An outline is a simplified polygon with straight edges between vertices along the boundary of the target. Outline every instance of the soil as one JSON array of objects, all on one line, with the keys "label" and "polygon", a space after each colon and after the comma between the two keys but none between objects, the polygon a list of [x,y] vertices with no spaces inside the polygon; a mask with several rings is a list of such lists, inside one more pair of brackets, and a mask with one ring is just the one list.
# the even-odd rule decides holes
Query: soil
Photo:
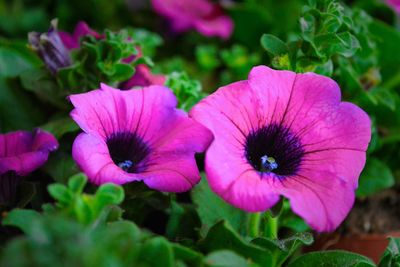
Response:
[{"label": "soil", "polygon": [[363,234],[370,233],[381,234],[397,231],[400,229],[400,188],[395,189],[389,189],[372,196],[365,199],[358,199],[345,221],[340,228],[338,232],[349,234]]}]

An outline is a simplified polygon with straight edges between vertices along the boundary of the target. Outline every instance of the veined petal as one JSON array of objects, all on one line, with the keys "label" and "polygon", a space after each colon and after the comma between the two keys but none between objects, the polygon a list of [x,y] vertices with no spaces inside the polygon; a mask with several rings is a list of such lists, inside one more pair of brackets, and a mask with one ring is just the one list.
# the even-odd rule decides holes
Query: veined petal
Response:
[{"label": "veined petal", "polygon": [[353,205],[355,198],[355,194],[353,186],[334,173],[327,171],[312,171],[304,172],[300,175],[286,178],[280,183],[276,183],[274,187],[277,193],[289,198],[292,210],[301,217],[314,229],[319,232],[330,232],[335,230],[346,217]]},{"label": "veined petal", "polygon": [[122,184],[133,181],[139,181],[143,179],[140,176],[136,174],[125,172],[114,163],[111,157],[106,142],[97,136],[84,133],[81,133],[75,140],[73,144],[72,153],[73,158],[77,163],[79,167],[88,177],[91,182],[98,185],[110,182],[117,184]]}]

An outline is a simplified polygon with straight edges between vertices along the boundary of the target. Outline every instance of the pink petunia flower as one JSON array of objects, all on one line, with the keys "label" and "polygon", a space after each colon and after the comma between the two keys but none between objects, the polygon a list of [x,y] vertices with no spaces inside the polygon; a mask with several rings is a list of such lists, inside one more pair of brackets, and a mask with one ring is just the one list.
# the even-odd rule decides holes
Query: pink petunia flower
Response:
[{"label": "pink petunia flower", "polygon": [[71,116],[85,132],[77,137],[73,145],[73,157],[82,170],[86,173],[90,181],[96,184],[111,182],[117,184],[122,184],[134,181],[142,181],[151,188],[169,192],[180,192],[188,190],[194,186],[200,179],[194,156],[197,153],[205,151],[212,139],[212,134],[204,127],[187,116],[184,111],[176,109],[177,101],[172,92],[168,88],[161,86],[152,86],[136,90],[121,91],[102,84],[100,89],[83,94],[71,95],[70,99],[75,108],[71,113]]},{"label": "pink petunia flower", "polygon": [[47,132],[37,129],[33,133],[25,131],[17,131],[4,134],[0,134],[0,202],[1,204],[12,202],[16,192],[17,187],[22,177],[27,175],[43,165],[47,161],[49,153],[57,149],[58,147],[58,143],[54,136]]},{"label": "pink petunia flower", "polygon": [[80,46],[80,38],[81,38],[88,35],[88,36],[92,36],[98,39],[104,38],[104,36],[98,33],[89,27],[84,21],[80,21],[75,27],[74,32],[71,34],[67,32],[59,31],[59,35],[65,47],[70,50],[79,48]]},{"label": "pink petunia flower", "polygon": [[400,14],[400,0],[386,0],[387,5],[389,5],[396,13]]},{"label": "pink petunia flower", "polygon": [[205,36],[212,37],[216,36],[227,40],[232,34],[234,25],[230,17],[223,14],[222,8],[218,5],[213,3],[209,0],[198,0],[194,1],[180,0],[151,0],[153,9],[158,13],[170,21],[172,29],[176,32],[183,32],[194,29]]},{"label": "pink petunia flower", "polygon": [[192,117],[210,129],[214,135],[214,141],[206,152],[205,167],[209,183],[212,189],[226,201],[237,207],[250,212],[264,211],[276,204],[281,195],[289,199],[294,212],[303,218],[314,229],[321,232],[334,230],[344,219],[353,205],[359,175],[365,164],[367,147],[371,136],[371,124],[368,115],[355,105],[347,102],[341,102],[340,88],[332,79],[312,73],[298,74],[288,71],[276,71],[264,66],[259,66],[252,69],[247,80],[237,82],[221,88],[195,106],[190,113]]},{"label": "pink petunia flower", "polygon": [[135,86],[144,87],[152,85],[164,85],[166,80],[166,76],[159,74],[152,74],[148,66],[144,64],[140,64],[136,66],[136,67],[134,75],[128,80],[127,81],[122,83],[120,87],[122,88],[120,89],[126,90],[130,89]]}]

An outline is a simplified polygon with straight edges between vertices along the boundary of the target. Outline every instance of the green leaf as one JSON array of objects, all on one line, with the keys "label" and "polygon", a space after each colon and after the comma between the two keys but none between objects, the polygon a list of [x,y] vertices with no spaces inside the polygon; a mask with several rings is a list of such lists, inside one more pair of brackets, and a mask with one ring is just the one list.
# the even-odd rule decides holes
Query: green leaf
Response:
[{"label": "green leaf", "polygon": [[73,197],[71,193],[65,185],[59,184],[50,184],[48,187],[48,191],[53,198],[59,202],[63,204],[67,204],[71,201]]},{"label": "green leaf", "polygon": [[68,188],[73,192],[77,194],[81,194],[87,182],[87,177],[83,173],[79,173],[69,178],[68,183]]},{"label": "green leaf", "polygon": [[390,237],[389,240],[389,244],[384,253],[380,261],[378,266],[381,267],[398,267],[400,264],[400,238],[396,238]]},{"label": "green leaf", "polygon": [[51,154],[49,159],[43,169],[46,173],[52,177],[55,181],[61,183],[66,184],[69,178],[79,172],[79,170],[75,162],[72,157],[71,153],[68,153],[64,151],[59,150]]},{"label": "green leaf", "polygon": [[37,212],[33,210],[15,209],[10,212],[7,215],[3,220],[2,223],[4,225],[14,226],[19,228],[20,229],[26,234],[30,235],[37,230],[35,227],[37,221],[39,221],[41,217],[40,213]]},{"label": "green leaf", "polygon": [[285,261],[294,254],[301,245],[309,245],[313,243],[313,238],[312,234],[308,233],[297,233],[292,236],[288,238],[280,240],[274,240],[261,237],[253,240],[250,242],[268,250],[272,254],[273,258],[273,266],[282,266]]},{"label": "green leaf", "polygon": [[[249,267],[250,265],[249,264],[246,259],[231,251],[227,250],[222,250],[214,252],[213,252],[208,255],[205,259],[205,264],[206,262],[207,266],[214,267]],[[255,266],[256,265],[251,265],[251,266]]]},{"label": "green leaf", "polygon": [[367,160],[365,168],[361,174],[359,182],[359,186],[356,192],[357,197],[366,197],[382,190],[390,187],[394,185],[395,181],[394,177],[390,168],[383,162],[378,159],[370,156]]},{"label": "green leaf", "polygon": [[196,47],[196,51],[195,52],[197,61],[201,67],[207,70],[212,70],[219,66],[220,65],[220,61],[218,57],[218,51],[216,46],[210,45],[202,45]]},{"label": "green leaf", "polygon": [[273,35],[269,34],[263,34],[261,38],[261,44],[264,49],[273,55],[276,56],[288,53],[288,48],[286,44],[281,40],[277,37]]},{"label": "green leaf", "polygon": [[54,120],[51,121],[39,127],[42,129],[50,132],[56,137],[54,138],[60,139],[64,134],[77,131],[79,130],[79,126],[69,117],[63,117],[65,118],[61,118]]},{"label": "green leaf", "polygon": [[252,244],[248,243],[241,238],[227,222],[221,221],[212,227],[207,234],[206,238],[199,243],[200,247],[207,252],[210,252],[220,250],[231,250],[244,257],[262,266],[272,266],[273,260],[271,253],[259,246]]},{"label": "green leaf", "polygon": [[212,226],[218,222],[222,220],[228,221],[231,226],[237,231],[243,228],[246,224],[247,216],[245,212],[230,205],[224,201],[218,196],[210,189],[206,179],[203,177],[199,184],[191,191],[191,195],[202,223],[202,227],[201,232],[203,235]]},{"label": "green leaf", "polygon": [[363,266],[364,267],[372,267],[376,265],[368,258],[364,256],[349,252],[343,251],[326,251],[322,252],[313,252],[305,254],[297,258],[291,263],[287,267],[303,267],[316,266],[339,267],[355,267],[355,266],[359,267]]},{"label": "green leaf", "polygon": [[34,96],[28,92],[26,92],[16,80],[7,80],[0,77],[0,128],[1,132],[6,132],[16,130],[31,130],[46,121],[46,113],[41,109],[41,105]]},{"label": "green leaf", "polygon": [[174,253],[176,259],[179,260],[186,262],[190,266],[202,266],[200,265],[203,260],[203,255],[198,252],[194,250],[176,243],[173,243],[172,246]]},{"label": "green leaf", "polygon": [[0,77],[14,77],[25,71],[26,71],[38,66],[40,63],[40,59],[33,53],[29,50],[24,42],[14,40],[10,40],[0,39]]},{"label": "green leaf", "polygon": [[173,250],[171,245],[165,238],[161,237],[155,237],[145,242],[141,251],[140,258],[139,262],[149,264],[149,266],[160,267],[174,267],[174,257]]},{"label": "green leaf", "polygon": [[123,201],[124,197],[124,191],[122,187],[111,183],[107,183],[109,184],[104,184],[100,186],[96,193],[95,197],[97,201],[100,206],[104,206],[110,204],[115,204],[115,205],[119,204]]}]

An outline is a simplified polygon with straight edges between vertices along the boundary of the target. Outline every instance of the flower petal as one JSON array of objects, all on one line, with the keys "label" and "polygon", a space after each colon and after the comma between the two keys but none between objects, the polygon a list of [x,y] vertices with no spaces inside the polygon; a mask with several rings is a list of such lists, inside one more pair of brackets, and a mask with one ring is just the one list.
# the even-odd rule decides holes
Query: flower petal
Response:
[{"label": "flower petal", "polygon": [[266,125],[272,123],[277,123],[279,124],[287,111],[288,104],[290,100],[291,93],[296,79],[296,73],[288,71],[276,71],[264,66],[257,66],[252,69],[249,75],[249,79],[248,81],[252,91],[251,93],[259,102],[259,106],[255,107],[262,121],[262,124]]},{"label": "flower petal", "polygon": [[71,116],[86,133],[99,136],[105,140],[109,136],[114,133],[121,132],[129,132],[137,134],[144,139],[146,134],[154,134],[145,130],[151,125],[154,130],[160,130],[159,124],[165,119],[167,119],[171,110],[175,108],[177,101],[174,95],[168,88],[160,86],[151,86],[141,90],[133,90],[123,91],[112,88],[102,83],[100,90],[96,90],[81,94],[72,95],[69,97],[75,108],[71,113]]},{"label": "flower petal", "polygon": [[110,182],[117,184],[122,184],[133,181],[140,181],[141,179],[140,175],[125,172],[115,164],[111,158],[107,145],[102,139],[97,136],[84,133],[81,133],[75,140],[73,144],[72,153],[73,158],[77,163],[79,167],[88,177],[89,181],[98,185]]},{"label": "flower petal", "polygon": [[210,19],[203,19],[195,21],[194,26],[198,32],[199,32],[205,36],[212,37],[217,36],[215,37],[219,37],[223,39],[228,39],[232,34],[234,26],[232,19],[229,17],[224,15],[220,15],[220,16]]},{"label": "flower petal", "polygon": [[270,185],[265,181],[261,179],[260,174],[253,169],[247,162],[241,150],[233,150],[220,143],[214,142],[206,152],[206,157],[205,168],[209,184],[212,190],[226,201],[231,204],[237,207],[250,212],[264,211],[270,208],[279,200],[279,196],[271,190]]},{"label": "flower petal", "polygon": [[166,79],[164,75],[156,75],[151,73],[150,68],[143,64],[139,64],[141,65],[136,66],[136,70],[134,75],[128,80],[127,81],[122,83],[121,88],[121,89],[125,90],[130,89],[133,87],[138,86],[143,87],[153,85],[162,85],[165,83]]},{"label": "flower petal", "polygon": [[311,227],[319,232],[329,232],[335,230],[345,218],[353,205],[355,197],[354,189],[352,185],[344,180],[336,174],[328,171],[314,171],[303,172],[303,175],[299,176],[286,177],[281,183],[275,183],[274,187],[277,193],[281,194],[290,200],[291,207],[295,213],[302,217]]},{"label": "flower petal", "polygon": [[33,133],[25,131],[18,131],[0,135],[0,175],[8,171],[14,171],[19,175],[24,176],[35,170],[44,164],[47,160],[49,153],[57,149],[58,147],[58,143],[54,136],[47,132],[37,129]]}]

